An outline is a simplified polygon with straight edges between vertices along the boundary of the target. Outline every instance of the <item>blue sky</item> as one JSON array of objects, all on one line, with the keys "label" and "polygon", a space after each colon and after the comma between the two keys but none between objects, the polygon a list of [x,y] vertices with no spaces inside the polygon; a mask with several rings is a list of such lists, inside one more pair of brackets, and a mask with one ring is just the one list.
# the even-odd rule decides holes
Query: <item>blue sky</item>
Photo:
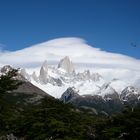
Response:
[{"label": "blue sky", "polygon": [[[0,47],[4,50],[12,50],[10,51],[21,49],[37,43],[40,43],[52,39],[63,37],[79,37],[85,39],[87,43],[103,50],[124,54],[140,59],[140,0],[0,0]],[[137,48],[131,47],[131,41],[137,44]]]}]

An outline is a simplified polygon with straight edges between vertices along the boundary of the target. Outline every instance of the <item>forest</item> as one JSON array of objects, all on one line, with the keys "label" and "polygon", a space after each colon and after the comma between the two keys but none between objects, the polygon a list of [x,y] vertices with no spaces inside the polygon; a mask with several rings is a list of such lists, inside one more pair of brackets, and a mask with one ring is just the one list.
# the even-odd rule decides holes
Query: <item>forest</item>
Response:
[{"label": "forest", "polygon": [[108,116],[103,115],[98,115],[92,114],[90,110],[76,107],[71,104],[66,104],[59,100],[52,97],[45,97],[33,103],[26,101],[33,95],[29,95],[22,93],[17,93],[13,92],[22,82],[13,77],[17,76],[18,70],[12,70],[3,75],[0,76],[0,140],[7,140],[9,136],[12,140],[74,140],[126,140],[130,139],[132,140],[136,140],[140,139],[140,105],[134,108],[127,106],[122,112]]}]

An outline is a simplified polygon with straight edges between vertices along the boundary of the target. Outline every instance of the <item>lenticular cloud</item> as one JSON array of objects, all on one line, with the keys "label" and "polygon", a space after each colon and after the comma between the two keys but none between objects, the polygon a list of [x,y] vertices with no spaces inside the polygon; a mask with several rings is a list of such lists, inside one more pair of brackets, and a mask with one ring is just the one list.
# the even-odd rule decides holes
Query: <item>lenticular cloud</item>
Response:
[{"label": "lenticular cloud", "polygon": [[140,69],[140,60],[124,55],[120,54],[107,52],[93,46],[88,45],[84,39],[78,38],[73,37],[71,38],[60,38],[52,40],[42,43],[34,45],[24,49],[11,52],[0,52],[0,66],[2,65],[9,64],[18,67],[32,68],[37,67],[44,61],[47,60],[50,65],[54,65],[58,63],[59,60],[66,56],[69,56],[71,60],[75,63],[76,67],[85,69],[92,68],[99,71],[106,76],[108,76],[107,69],[111,76],[114,72],[117,75],[121,75],[127,77],[134,74],[138,73]]}]

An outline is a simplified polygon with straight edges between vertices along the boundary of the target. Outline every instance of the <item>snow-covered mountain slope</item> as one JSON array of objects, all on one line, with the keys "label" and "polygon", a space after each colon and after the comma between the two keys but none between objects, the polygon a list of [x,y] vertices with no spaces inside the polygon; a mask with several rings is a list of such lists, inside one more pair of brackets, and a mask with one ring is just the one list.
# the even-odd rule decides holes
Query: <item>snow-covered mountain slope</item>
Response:
[{"label": "snow-covered mountain slope", "polygon": [[[43,95],[44,97],[45,92],[48,97],[50,95],[56,98],[58,98],[65,102],[65,103],[70,102],[77,106],[83,107],[90,107],[98,110],[102,112],[103,111],[108,112],[119,111],[126,105],[134,106],[140,103],[140,90],[133,86],[129,83],[127,83],[115,77],[111,80],[110,81],[106,80],[103,76],[98,73],[93,72],[89,70],[85,70],[82,72],[77,70],[68,56],[60,60],[60,63],[58,63],[58,66],[54,67],[50,66],[46,60],[44,61],[40,67],[40,69],[28,70],[30,69],[21,69],[19,72],[19,76],[20,80],[26,81],[26,84],[21,87],[19,87],[18,92],[34,93],[36,92],[41,94],[44,93]],[[11,67],[9,66],[5,66],[1,68],[0,73],[4,73],[11,69]],[[61,62],[64,61],[65,63]]]},{"label": "snow-covered mountain slope", "polygon": [[125,88],[122,92],[120,96],[121,99],[125,101],[139,100],[140,98],[140,91],[136,88],[132,86],[129,86]]},{"label": "snow-covered mountain slope", "polygon": [[109,83],[112,88],[115,89],[116,92],[120,95],[123,89],[125,89],[128,85],[129,87],[130,83],[125,82],[122,80],[117,79],[113,79],[113,81],[112,79],[110,83]]},{"label": "snow-covered mountain slope", "polygon": [[[134,87],[128,83],[118,79],[117,80],[115,76],[111,81],[108,82],[103,76],[98,73],[94,73],[89,70],[85,70],[82,72],[78,72],[73,63],[68,56],[60,60],[60,61],[56,67],[49,66],[47,61],[45,60],[40,67],[41,68],[34,71],[30,71],[25,69],[20,69],[20,73],[24,78],[25,79],[41,89],[52,96],[56,98],[60,98],[61,97],[63,93],[68,93],[65,91],[69,91],[68,89],[72,88],[73,89],[74,88],[78,95],[83,97],[88,95],[93,96],[99,96],[105,100],[109,100],[118,98],[122,100],[130,100],[130,97],[135,98],[133,97],[139,98],[139,90]],[[6,66],[0,69],[2,74],[12,68],[10,66]]]},{"label": "snow-covered mountain slope", "polygon": [[78,72],[77,69],[73,68],[75,67],[73,63],[68,56],[60,60],[60,63],[59,61],[58,66],[54,67],[48,65],[47,61],[43,61],[45,62],[40,67],[40,69],[35,71],[29,72],[24,69],[21,69],[21,74],[28,80],[33,84],[43,90],[56,98],[60,98],[61,96],[68,88],[73,87],[74,87],[79,95],[98,95],[104,98],[105,97],[109,96],[112,94],[116,94],[117,92],[118,96],[119,96],[124,89],[130,85],[130,84],[118,79],[115,78],[108,82],[103,76],[98,73],[94,73],[89,70],[85,70],[82,72]]},{"label": "snow-covered mountain slope", "polygon": [[[21,68],[20,73],[26,80],[56,98],[60,98],[64,94],[64,100],[66,96],[71,99],[76,98],[75,103],[80,102],[78,103],[82,105],[85,101],[88,106],[90,103],[95,106],[99,103],[101,105],[101,109],[106,103],[106,107],[112,108],[113,103],[115,108],[117,108],[125,102],[130,101],[135,104],[135,102],[139,102],[140,96],[139,97],[140,85],[140,60],[127,56],[119,54],[107,52],[89,45],[82,39],[76,38],[60,38],[43,43],[39,44],[20,50],[12,52],[2,52],[0,56],[0,67],[6,64],[10,64],[16,68]],[[9,66],[6,67],[1,70],[3,71],[8,70]]]},{"label": "snow-covered mountain slope", "polygon": [[112,93],[116,92],[120,95],[123,90],[130,85],[130,84],[118,79],[113,79],[109,82],[105,82],[100,89],[100,91],[102,94],[103,96],[105,93],[105,96],[108,92],[108,94],[112,94]]},{"label": "snow-covered mountain slope", "polygon": [[103,78],[100,74],[96,73],[92,73],[88,70],[86,70],[83,72],[77,72],[74,68],[74,66],[69,57],[65,57],[59,62],[57,67],[52,67],[47,64],[47,61],[44,62],[40,68],[40,70],[32,71],[32,73],[25,69],[21,69],[20,72],[26,79],[36,86],[53,96],[57,98],[60,98],[63,92],[66,91],[67,88],[71,87],[75,87],[79,93],[80,95],[89,94],[94,94],[99,90],[100,86],[104,83],[104,79]]}]

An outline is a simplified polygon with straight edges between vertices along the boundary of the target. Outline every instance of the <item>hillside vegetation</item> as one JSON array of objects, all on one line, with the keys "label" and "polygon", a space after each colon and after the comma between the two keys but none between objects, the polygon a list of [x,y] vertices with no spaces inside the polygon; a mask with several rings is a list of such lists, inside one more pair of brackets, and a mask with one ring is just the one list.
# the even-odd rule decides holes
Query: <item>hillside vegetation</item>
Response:
[{"label": "hillside vegetation", "polygon": [[[12,77],[16,75],[17,71],[11,71],[6,74],[0,77],[0,136],[0,140],[6,140],[10,137],[13,140],[15,139],[20,140],[80,140],[120,140],[127,139],[136,140],[140,139],[139,132],[140,134],[140,107],[132,108],[126,108],[123,112],[119,114],[115,114],[111,116],[106,116],[96,115],[89,109],[85,109],[77,108],[70,104],[65,104],[58,100],[51,97],[45,97],[40,99],[33,102],[30,99],[34,98],[34,94],[32,95],[28,95],[23,93],[19,93],[9,92],[17,88],[22,82],[18,81]],[[9,75],[13,72],[13,76]]]}]

